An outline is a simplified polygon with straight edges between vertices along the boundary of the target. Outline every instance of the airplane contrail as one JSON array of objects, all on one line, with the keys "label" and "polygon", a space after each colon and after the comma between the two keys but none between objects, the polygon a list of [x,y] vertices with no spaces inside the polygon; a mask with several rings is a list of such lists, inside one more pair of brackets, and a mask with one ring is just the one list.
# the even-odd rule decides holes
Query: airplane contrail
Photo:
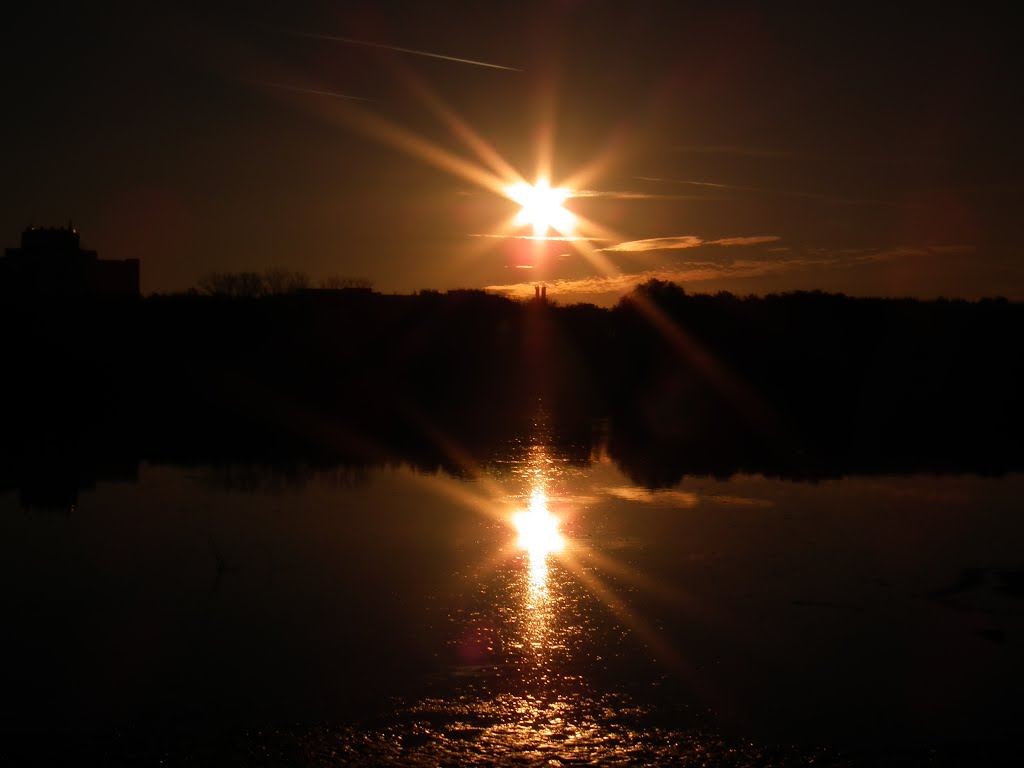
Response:
[{"label": "airplane contrail", "polygon": [[375,48],[442,60],[507,71],[523,72],[523,69],[474,60],[450,56],[442,54],[405,48],[386,44],[360,40],[339,36],[297,31],[291,31],[293,35],[307,38],[332,41],[361,46]]},{"label": "airplane contrail", "polygon": [[374,101],[370,98],[357,96],[337,92],[290,85],[276,82],[263,81],[260,85],[301,93],[331,97],[345,100],[360,101]]}]

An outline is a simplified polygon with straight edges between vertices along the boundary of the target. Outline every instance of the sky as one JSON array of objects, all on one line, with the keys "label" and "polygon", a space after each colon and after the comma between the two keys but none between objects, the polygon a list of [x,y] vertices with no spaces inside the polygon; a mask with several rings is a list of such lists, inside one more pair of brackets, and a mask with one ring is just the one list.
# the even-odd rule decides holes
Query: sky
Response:
[{"label": "sky", "polygon": [[[1024,69],[1015,26],[1003,9],[954,4],[724,3],[642,0],[275,2],[35,3],[6,14],[0,54],[0,241],[15,247],[24,226],[75,224],[85,246],[105,258],[140,258],[143,293],[185,291],[210,272],[284,268],[308,273],[316,281],[332,276],[367,278],[383,293],[477,287],[527,296],[541,282],[558,301],[608,304],[649,277],[678,281],[690,292],[754,294],[811,288],[875,296],[1024,297],[1024,251],[1021,232],[1024,106],[1017,74]],[[520,207],[503,190],[514,181],[532,183],[543,175],[566,189],[577,226],[542,240],[512,221]]]}]

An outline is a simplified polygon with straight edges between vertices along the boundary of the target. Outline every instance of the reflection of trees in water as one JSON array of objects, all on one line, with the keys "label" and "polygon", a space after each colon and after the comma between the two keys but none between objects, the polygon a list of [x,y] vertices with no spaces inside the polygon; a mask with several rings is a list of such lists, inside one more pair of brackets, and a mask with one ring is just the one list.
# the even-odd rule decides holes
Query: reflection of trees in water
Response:
[{"label": "reflection of trees in water", "polygon": [[300,493],[313,484],[323,485],[333,489],[345,490],[368,486],[371,481],[371,470],[367,467],[341,464],[326,468],[297,464],[227,464],[205,467],[194,476],[203,485],[213,489],[234,493],[277,495]]},{"label": "reflection of trees in water", "polygon": [[[938,302],[860,300],[811,292],[768,297],[694,296],[660,283],[643,286],[613,309],[539,302],[519,303],[474,290],[387,297],[365,288],[287,293],[288,274],[269,277],[277,295],[254,298],[159,296],[131,302],[0,305],[0,339],[13,373],[0,378],[7,441],[0,448],[0,486],[23,487],[35,459],[23,449],[26,439],[57,446],[71,433],[85,448],[59,461],[71,467],[86,454],[124,462],[253,466],[222,471],[220,485],[237,490],[283,492],[307,482],[312,467],[376,467],[391,462],[471,477],[480,463],[499,464],[534,438],[555,446],[583,466],[601,451],[594,424],[606,426],[608,453],[634,481],[650,487],[673,485],[684,475],[754,472],[798,478],[826,477],[848,472],[1001,471],[1023,467],[1024,349],[1017,341],[1024,326],[1024,305],[1002,301]],[[547,411],[538,422],[538,400]]]}]

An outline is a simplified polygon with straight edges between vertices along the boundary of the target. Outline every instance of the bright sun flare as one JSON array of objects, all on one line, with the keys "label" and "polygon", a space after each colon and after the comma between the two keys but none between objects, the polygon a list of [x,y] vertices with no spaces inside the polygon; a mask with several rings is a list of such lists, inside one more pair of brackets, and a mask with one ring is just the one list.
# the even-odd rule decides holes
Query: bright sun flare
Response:
[{"label": "bright sun flare", "polygon": [[547,508],[547,498],[542,490],[536,489],[532,495],[529,509],[517,513],[512,519],[519,536],[517,544],[533,558],[543,559],[547,554],[561,551],[564,541],[559,529],[559,521]]},{"label": "bright sun flare", "polygon": [[538,237],[542,236],[552,229],[561,233],[566,233],[572,230],[576,217],[562,205],[571,195],[570,191],[562,188],[552,188],[547,180],[541,179],[535,184],[517,183],[506,188],[506,195],[522,206],[515,219],[515,224],[521,226],[530,225],[533,229],[534,235]]}]

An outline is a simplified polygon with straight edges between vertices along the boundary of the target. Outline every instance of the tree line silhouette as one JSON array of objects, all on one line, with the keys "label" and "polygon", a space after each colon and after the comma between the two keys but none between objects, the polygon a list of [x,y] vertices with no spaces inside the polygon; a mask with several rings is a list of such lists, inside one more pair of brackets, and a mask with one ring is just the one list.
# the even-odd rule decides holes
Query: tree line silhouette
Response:
[{"label": "tree line silhouette", "polygon": [[[247,271],[239,272],[212,272],[202,277],[191,293],[226,298],[255,298],[295,294],[314,288],[314,281],[307,273],[280,268],[271,268],[260,272]],[[330,290],[356,289],[370,291],[374,283],[368,279],[333,275],[322,279],[315,287]]]},{"label": "tree line silhouette", "polygon": [[1001,473],[1021,466],[1024,305],[1000,299],[931,301],[854,298],[814,291],[763,296],[691,295],[678,285],[656,281],[643,284],[611,308],[512,299],[471,289],[386,296],[361,283],[319,290],[288,274],[262,275],[259,291],[213,280],[200,292],[117,301],[11,302],[0,305],[0,335],[10,366],[0,383],[10,435],[2,451],[15,463],[65,444],[52,436],[74,434],[72,453],[102,443],[115,455],[188,462],[311,458],[328,464],[411,457],[415,464],[459,470],[455,454],[482,458],[528,430],[540,401],[552,417],[556,440],[590,449],[596,422],[606,425],[608,452],[635,481],[653,487],[675,484],[686,474],[729,474],[740,470],[810,478],[853,472],[969,471]]}]

